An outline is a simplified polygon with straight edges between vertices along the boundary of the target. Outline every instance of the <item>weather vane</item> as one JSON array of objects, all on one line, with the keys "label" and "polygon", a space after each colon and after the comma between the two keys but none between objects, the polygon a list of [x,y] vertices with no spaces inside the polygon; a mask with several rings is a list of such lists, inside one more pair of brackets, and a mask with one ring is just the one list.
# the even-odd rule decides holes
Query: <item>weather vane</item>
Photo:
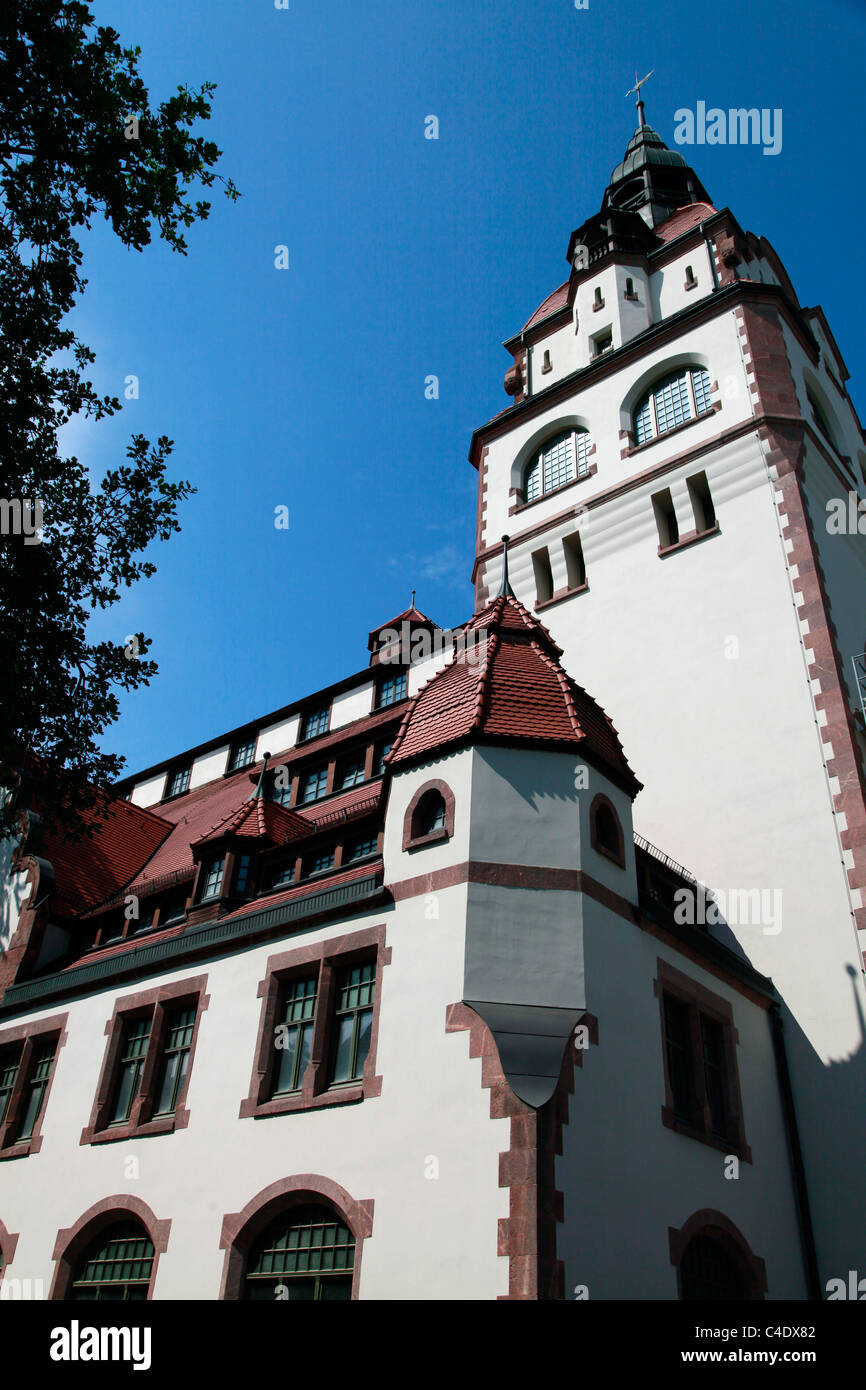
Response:
[{"label": "weather vane", "polygon": [[646,83],[653,74],[655,70],[650,70],[642,79],[638,80],[636,69],[635,74],[635,86],[626,93],[626,96],[637,94],[637,100],[636,105],[639,116],[639,122],[640,126],[645,125],[644,112],[644,106],[640,91],[641,87]]}]

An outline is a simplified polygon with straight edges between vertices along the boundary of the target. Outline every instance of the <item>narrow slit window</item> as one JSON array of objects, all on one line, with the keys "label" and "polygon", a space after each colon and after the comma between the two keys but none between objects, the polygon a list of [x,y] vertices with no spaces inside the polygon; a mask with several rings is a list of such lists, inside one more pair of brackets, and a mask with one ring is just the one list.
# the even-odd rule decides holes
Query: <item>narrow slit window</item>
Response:
[{"label": "narrow slit window", "polygon": [[577,532],[562,539],[565,558],[568,584],[570,589],[576,589],[586,584],[586,572],[581,537]]},{"label": "narrow slit window", "polygon": [[273,1095],[287,1094],[301,1089],[304,1074],[311,1055],[317,991],[317,977],[310,976],[288,982],[284,990],[282,1002],[282,1018],[277,1030],[275,1041],[277,1057]]},{"label": "narrow slit window", "polygon": [[652,500],[659,537],[659,545],[663,549],[676,545],[679,540],[679,533],[676,513],[669,488],[652,496]]},{"label": "narrow slit window", "polygon": [[532,560],[538,603],[547,602],[553,595],[553,581],[551,565],[547,548],[544,548],[532,554]]},{"label": "narrow slit window", "polygon": [[695,520],[696,529],[699,533],[711,529],[716,523],[715,509],[705,471],[686,480]]}]

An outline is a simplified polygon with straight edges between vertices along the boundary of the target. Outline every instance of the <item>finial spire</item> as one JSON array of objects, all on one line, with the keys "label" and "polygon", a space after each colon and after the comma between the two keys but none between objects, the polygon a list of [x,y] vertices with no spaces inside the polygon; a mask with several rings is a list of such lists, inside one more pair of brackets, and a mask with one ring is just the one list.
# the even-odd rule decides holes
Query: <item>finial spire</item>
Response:
[{"label": "finial spire", "polygon": [[500,588],[496,597],[515,597],[509,581],[508,564],[508,553],[509,535],[503,535],[501,539],[503,543],[503,563],[502,578]]},{"label": "finial spire", "polygon": [[411,602],[410,607],[415,608],[416,590],[413,588],[411,592]]},{"label": "finial spire", "polygon": [[637,73],[635,69],[635,86],[626,93],[626,97],[635,93],[637,97],[636,107],[638,112],[639,126],[642,129],[646,124],[644,112],[644,104],[641,96],[640,89],[649,79],[653,74],[655,70],[651,70],[642,79],[638,80]]},{"label": "finial spire", "polygon": [[264,795],[264,778],[270,756],[270,752],[263,752],[263,762],[261,772],[256,787],[248,799],[250,801],[256,799],[263,799]]}]

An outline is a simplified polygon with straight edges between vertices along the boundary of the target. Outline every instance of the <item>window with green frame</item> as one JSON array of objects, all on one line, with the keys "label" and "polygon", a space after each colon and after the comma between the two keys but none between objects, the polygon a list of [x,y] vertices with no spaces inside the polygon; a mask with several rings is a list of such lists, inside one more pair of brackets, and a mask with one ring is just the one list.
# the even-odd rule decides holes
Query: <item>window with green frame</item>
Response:
[{"label": "window with green frame", "polygon": [[312,976],[288,980],[281,991],[280,1022],[277,1026],[275,1038],[277,1057],[274,1074],[273,1095],[282,1095],[300,1090],[305,1072],[311,1053],[317,992],[317,976]]},{"label": "window with green frame", "polygon": [[355,1244],[352,1233],[333,1211],[322,1205],[311,1204],[289,1208],[272,1222],[252,1245],[246,1262],[243,1295],[245,1300],[338,1301],[351,1299]]},{"label": "window with green frame", "polygon": [[9,1102],[16,1079],[20,1063],[22,1047],[20,1046],[5,1048],[0,1055],[0,1125],[6,1118]]},{"label": "window with green frame", "polygon": [[121,1048],[110,1119],[110,1124],[125,1124],[129,1119],[133,1103],[139,1090],[151,1029],[150,1015],[124,1021]]},{"label": "window with green frame", "polygon": [[50,1077],[56,1050],[56,1039],[52,1038],[35,1041],[21,1109],[21,1120],[17,1127],[16,1142],[30,1139],[42,1108]]},{"label": "window with green frame", "polygon": [[361,1078],[371,1041],[376,969],[375,960],[343,968],[338,975],[334,1019],[335,1023],[331,1075],[331,1084],[338,1085]]},{"label": "window with green frame", "polygon": [[88,1246],[76,1267],[68,1296],[71,1301],[143,1301],[147,1299],[154,1258],[154,1247],[144,1228],[134,1221],[122,1221],[106,1229]]},{"label": "window with green frame", "polygon": [[187,1073],[196,1015],[196,1005],[189,1004],[172,1011],[168,1016],[161,1068],[161,1074],[154,1115],[161,1116],[174,1114],[182,1086]]}]

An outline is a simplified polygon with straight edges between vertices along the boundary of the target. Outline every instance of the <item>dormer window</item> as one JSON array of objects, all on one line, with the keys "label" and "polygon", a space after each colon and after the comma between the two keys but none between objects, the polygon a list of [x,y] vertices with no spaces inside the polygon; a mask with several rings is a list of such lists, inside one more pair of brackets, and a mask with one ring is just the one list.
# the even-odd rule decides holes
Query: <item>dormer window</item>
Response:
[{"label": "dormer window", "polygon": [[570,429],[547,440],[526,466],[523,479],[523,489],[524,501],[528,503],[571,482],[589,472],[589,452],[591,445],[591,437],[585,429]]},{"label": "dormer window", "polygon": [[377,708],[385,708],[405,698],[407,691],[407,675],[406,671],[401,671],[380,681],[377,691]]},{"label": "dormer window", "polygon": [[230,753],[228,771],[232,772],[242,769],[251,765],[255,759],[256,735],[250,735],[233,744]]},{"label": "dormer window", "polygon": [[225,860],[224,856],[219,856],[209,860],[203,870],[202,887],[200,898],[202,902],[218,897],[221,890]]},{"label": "dormer window", "polygon": [[355,754],[347,756],[338,766],[337,775],[337,783],[340,789],[346,789],[356,786],[364,781],[365,767],[365,755],[362,750]]},{"label": "dormer window", "polygon": [[311,856],[307,863],[306,869],[307,875],[311,876],[317,874],[322,873],[334,867],[335,859],[335,851],[333,847],[323,849]]},{"label": "dormer window", "polygon": [[636,445],[641,445],[711,411],[709,374],[705,369],[697,367],[682,369],[661,379],[640,402],[634,413],[633,430]]},{"label": "dormer window", "polygon": [[237,896],[245,896],[248,890],[252,858],[251,854],[243,854],[238,857],[236,862],[234,891]]},{"label": "dormer window", "polygon": [[327,732],[329,727],[330,713],[330,706],[320,708],[309,711],[304,715],[302,727],[301,740],[307,740]]},{"label": "dormer window", "polygon": [[375,766],[376,770],[374,775],[379,776],[383,775],[385,770],[385,759],[392,748],[392,742],[381,744],[377,751],[376,762]]},{"label": "dormer window", "polygon": [[191,765],[187,764],[175,768],[170,771],[167,778],[167,785],[164,800],[186,792],[189,787],[191,772]]},{"label": "dormer window", "polygon": [[378,851],[378,837],[375,833],[351,842],[347,848],[345,862],[353,862],[376,855]]}]

